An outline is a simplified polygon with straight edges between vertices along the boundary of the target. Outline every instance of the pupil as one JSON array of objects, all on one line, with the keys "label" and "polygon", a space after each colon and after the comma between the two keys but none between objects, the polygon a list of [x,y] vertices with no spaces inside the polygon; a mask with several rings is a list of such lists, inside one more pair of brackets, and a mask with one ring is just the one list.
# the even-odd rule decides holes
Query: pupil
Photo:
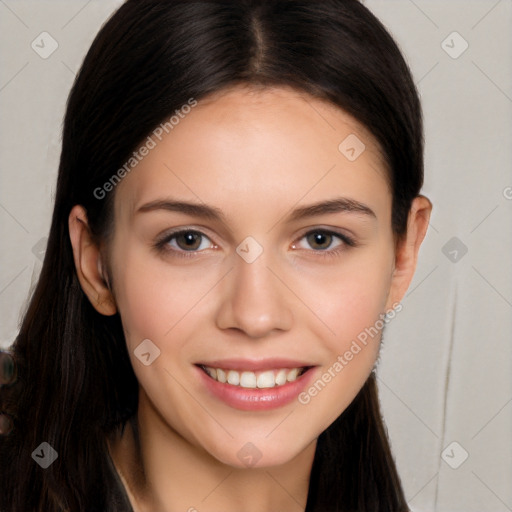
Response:
[{"label": "pupil", "polygon": [[325,249],[329,247],[331,242],[331,235],[323,233],[314,233],[316,234],[310,235],[310,241],[311,245],[321,249]]},{"label": "pupil", "polygon": [[200,246],[200,237],[198,234],[194,233],[188,233],[181,235],[182,236],[178,239],[179,241],[181,237],[182,244],[178,244],[185,246],[180,248],[190,249],[194,249]]}]

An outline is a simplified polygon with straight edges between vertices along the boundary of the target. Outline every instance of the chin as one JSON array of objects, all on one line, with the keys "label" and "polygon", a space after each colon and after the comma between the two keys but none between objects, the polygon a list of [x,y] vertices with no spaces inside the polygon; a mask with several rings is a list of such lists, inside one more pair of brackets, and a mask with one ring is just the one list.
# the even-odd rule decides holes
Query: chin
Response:
[{"label": "chin", "polygon": [[250,469],[260,469],[273,468],[286,465],[294,461],[307,447],[311,443],[306,443],[306,446],[296,444],[292,445],[285,445],[279,440],[272,441],[268,439],[260,440],[256,439],[253,441],[243,441],[245,442],[234,441],[231,445],[235,449],[227,451],[224,445],[220,451],[209,452],[211,455],[220,462],[228,466],[239,469],[249,468]]}]

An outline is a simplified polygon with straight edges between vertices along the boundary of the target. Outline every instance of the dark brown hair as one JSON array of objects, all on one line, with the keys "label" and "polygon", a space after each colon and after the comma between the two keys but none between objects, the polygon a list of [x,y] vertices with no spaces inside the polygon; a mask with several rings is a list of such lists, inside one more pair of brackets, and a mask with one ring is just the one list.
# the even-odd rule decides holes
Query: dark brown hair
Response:
[{"label": "dark brown hair", "polygon": [[[403,236],[412,199],[419,194],[423,178],[423,128],[419,98],[408,67],[395,42],[375,16],[357,0],[265,0],[213,1],[127,0],[101,29],[85,58],[70,95],[65,118],[56,199],[46,254],[40,277],[12,349],[17,366],[17,383],[0,390],[0,408],[11,416],[15,428],[0,440],[0,512],[93,512],[124,512],[129,509],[107,456],[107,436],[132,418],[137,409],[138,384],[129,360],[119,314],[108,318],[96,312],[83,292],[77,278],[68,231],[68,215],[75,204],[84,205],[92,232],[99,242],[107,240],[112,220],[113,191],[102,201],[93,192],[108,180],[152,131],[192,97],[198,101],[211,94],[242,83],[266,87],[287,86],[332,103],[352,115],[372,133],[381,148],[388,167],[393,197],[392,226],[396,237]],[[373,372],[353,402],[318,439],[306,508],[307,512],[353,511],[370,512],[397,512],[408,510],[379,409],[375,377]],[[44,440],[60,454],[46,471],[36,465],[30,454]]]}]

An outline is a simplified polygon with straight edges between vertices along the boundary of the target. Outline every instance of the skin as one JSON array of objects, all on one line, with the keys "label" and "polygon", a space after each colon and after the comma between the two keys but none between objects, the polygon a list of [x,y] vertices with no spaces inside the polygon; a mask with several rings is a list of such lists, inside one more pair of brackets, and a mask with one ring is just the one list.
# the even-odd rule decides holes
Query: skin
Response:
[{"label": "skin", "polygon": [[[305,508],[310,472],[318,435],[349,405],[368,377],[378,356],[380,334],[374,337],[306,406],[297,401],[270,411],[239,411],[208,394],[197,377],[195,362],[234,357],[256,360],[272,357],[295,357],[315,365],[313,383],[349,349],[353,340],[402,298],[412,278],[420,245],[427,229],[432,204],[423,195],[414,199],[409,216],[407,236],[396,245],[391,226],[392,197],[381,153],[372,135],[350,116],[334,106],[287,88],[259,90],[237,87],[200,102],[117,187],[114,205],[115,231],[104,252],[92,242],[85,210],[77,204],[68,216],[77,273],[83,289],[98,312],[107,316],[120,312],[133,367],[140,384],[139,424],[142,455],[138,458],[130,429],[111,444],[111,454],[136,510],[254,512],[264,510],[299,511]],[[136,214],[142,204],[168,199],[208,204],[223,211],[224,222],[161,209]],[[293,209],[341,197],[365,204],[375,215],[344,211],[288,220]],[[192,228],[205,234],[198,249],[185,259],[171,250],[186,252],[176,238],[167,243],[168,251],[159,252],[153,247],[158,236],[175,228]],[[352,133],[365,143],[367,149],[352,163],[338,149],[339,144]],[[150,366],[144,366],[133,353],[143,339],[150,339],[162,352]],[[306,234],[322,227],[354,238],[353,248],[334,236],[319,248]],[[235,250],[248,235],[254,238],[264,250],[253,263],[247,263]],[[255,465],[248,468],[236,453],[250,441],[262,455]],[[107,286],[107,267],[113,282],[112,290]]]}]

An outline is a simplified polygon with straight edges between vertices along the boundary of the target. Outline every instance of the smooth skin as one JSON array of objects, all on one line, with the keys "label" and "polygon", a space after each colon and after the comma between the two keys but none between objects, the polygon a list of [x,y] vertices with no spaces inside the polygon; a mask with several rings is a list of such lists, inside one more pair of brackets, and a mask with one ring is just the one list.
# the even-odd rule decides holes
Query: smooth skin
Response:
[{"label": "smooth skin", "polygon": [[[120,314],[134,371],[140,384],[139,425],[142,458],[138,459],[130,428],[109,447],[136,511],[254,512],[273,510],[296,512],[304,510],[317,437],[343,412],[366,381],[378,357],[380,335],[375,336],[306,406],[297,401],[269,411],[240,411],[211,396],[197,377],[196,362],[235,357],[254,360],[278,357],[299,359],[315,366],[313,383],[348,349],[355,338],[401,300],[414,275],[419,247],[426,233],[432,203],[421,195],[413,200],[406,237],[397,244],[391,226],[392,198],[386,168],[376,141],[362,125],[337,107],[288,88],[258,89],[238,86],[199,102],[116,188],[114,206],[115,233],[103,250],[92,242],[85,209],[77,204],[68,216],[76,269],[82,288],[98,312],[104,315]],[[343,209],[294,218],[293,212],[303,207],[342,198],[362,204],[373,213]],[[216,218],[155,207],[154,201],[188,202],[213,207],[223,216]],[[338,148],[342,140],[354,133],[367,147],[355,161],[350,161]],[[144,366],[133,353],[144,339],[150,339],[162,352],[150,366]],[[264,249],[253,263],[247,263],[235,250],[249,235]],[[237,453],[250,441],[262,455],[253,467],[247,467]],[[173,237],[172,231],[187,229],[201,234]]]}]

